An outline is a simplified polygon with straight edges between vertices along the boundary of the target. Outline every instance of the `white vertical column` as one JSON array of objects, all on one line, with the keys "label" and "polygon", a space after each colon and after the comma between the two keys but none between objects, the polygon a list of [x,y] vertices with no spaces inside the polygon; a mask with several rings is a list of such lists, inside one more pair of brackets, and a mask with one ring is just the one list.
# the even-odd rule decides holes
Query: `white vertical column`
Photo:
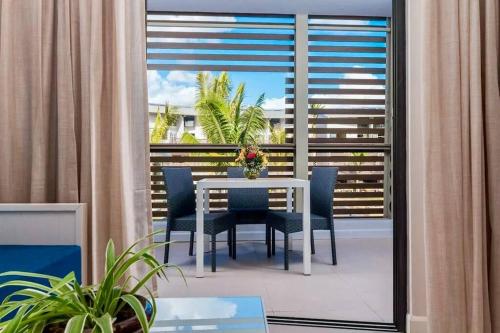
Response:
[{"label": "white vertical column", "polygon": [[[286,210],[289,214],[290,213],[293,211],[293,189],[295,188],[289,187],[287,189],[287,206]],[[293,234],[290,234],[289,237],[289,251],[293,251]]]},{"label": "white vertical column", "polygon": [[[302,213],[303,219],[303,265],[304,275],[311,275],[311,234],[310,211],[310,200],[303,200],[303,215]],[[309,182],[305,182],[303,189],[303,194],[305,198],[309,198],[310,194],[310,186]]]},{"label": "white vertical column", "polygon": [[[295,97],[295,105],[294,122],[295,128],[294,132],[295,148],[295,177],[308,180],[308,14],[297,14],[295,18],[295,68],[294,79],[295,85],[294,89]],[[301,191],[296,191],[295,209],[300,210],[302,199],[302,195]]]},{"label": "white vertical column", "polygon": [[[204,191],[204,213],[207,214],[210,212],[210,200],[209,195],[210,189],[206,188]],[[208,235],[204,234],[204,251],[207,252],[211,251],[211,237]]]},{"label": "white vertical column", "polygon": [[204,240],[204,189],[200,182],[197,183],[196,200],[196,277],[200,278],[204,277],[204,253],[203,248]]}]

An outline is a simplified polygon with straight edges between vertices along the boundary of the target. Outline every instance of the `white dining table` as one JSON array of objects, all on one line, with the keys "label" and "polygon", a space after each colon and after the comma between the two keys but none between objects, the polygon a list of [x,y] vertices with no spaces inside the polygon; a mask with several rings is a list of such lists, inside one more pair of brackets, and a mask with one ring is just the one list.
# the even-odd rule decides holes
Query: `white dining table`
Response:
[{"label": "white dining table", "polygon": [[[303,198],[310,198],[310,186],[308,180],[293,178],[278,178],[268,177],[251,180],[244,178],[205,178],[198,181],[196,187],[196,266],[196,277],[200,278],[204,277],[204,244],[205,240],[204,233],[204,213],[209,213],[209,193],[211,189],[225,189],[236,188],[240,189],[261,188],[282,188],[287,190],[287,211],[292,212],[292,197],[294,188],[303,190]],[[303,271],[304,275],[310,275],[311,273],[310,211],[310,200],[302,200],[303,232]]]}]

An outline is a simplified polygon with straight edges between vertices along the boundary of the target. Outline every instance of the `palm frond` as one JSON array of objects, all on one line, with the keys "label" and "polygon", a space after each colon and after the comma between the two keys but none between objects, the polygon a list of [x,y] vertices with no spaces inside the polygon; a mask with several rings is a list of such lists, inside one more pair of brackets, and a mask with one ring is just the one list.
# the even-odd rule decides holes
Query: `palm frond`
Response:
[{"label": "palm frond", "polygon": [[213,79],[212,84],[212,93],[222,98],[226,101],[228,101],[232,89],[231,84],[231,82],[229,76],[227,72],[221,72],[218,76]]},{"label": "palm frond", "polygon": [[263,109],[259,106],[250,106],[242,113],[241,118],[241,123],[242,125],[239,134],[238,141],[237,143],[241,144],[254,143],[257,141],[257,137],[260,136],[266,127],[266,122]]},{"label": "palm frond", "polygon": [[209,73],[202,72],[198,72],[196,78],[197,101],[202,100],[206,96],[208,92],[208,88],[207,83],[209,79]]},{"label": "palm frond", "polygon": [[231,132],[231,122],[227,115],[224,101],[216,96],[211,96],[197,103],[196,108],[198,112],[199,120],[206,138],[210,143],[226,144]]},{"label": "palm frond", "polygon": [[183,144],[198,144],[200,143],[198,139],[192,134],[188,132],[184,132],[181,137],[180,142]]},{"label": "palm frond", "polygon": [[274,126],[271,128],[270,135],[271,133],[270,140],[272,144],[284,144],[286,140],[286,134],[285,129],[279,126]]},{"label": "palm frond", "polygon": [[262,93],[257,100],[255,104],[256,107],[262,107],[263,104],[265,100],[265,95],[266,94]]},{"label": "palm frond", "polygon": [[232,112],[235,124],[238,125],[240,118],[241,112],[241,108],[245,95],[245,84],[241,83],[242,84],[239,84],[233,97],[230,104],[230,108]]},{"label": "palm frond", "polygon": [[159,143],[166,138],[169,128],[176,124],[180,116],[177,110],[177,108],[170,105],[167,102],[164,107],[163,115],[160,111],[160,109],[158,106],[154,126],[151,132],[150,139],[150,143],[156,144]]}]

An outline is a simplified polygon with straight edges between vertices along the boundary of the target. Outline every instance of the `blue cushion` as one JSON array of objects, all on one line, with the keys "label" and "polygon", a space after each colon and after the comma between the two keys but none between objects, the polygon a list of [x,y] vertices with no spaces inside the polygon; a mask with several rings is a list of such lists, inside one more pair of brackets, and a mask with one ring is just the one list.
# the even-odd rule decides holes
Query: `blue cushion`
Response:
[{"label": "blue cushion", "polygon": [[[62,277],[73,271],[80,282],[81,280],[81,250],[79,246],[69,245],[0,245],[0,272],[17,271],[45,274]],[[9,287],[7,288],[0,288],[0,302],[8,295],[17,290],[17,289]],[[12,276],[7,277],[0,277],[0,284],[7,281],[21,279],[20,277]],[[46,281],[38,279],[29,279],[33,282],[46,283]]]}]

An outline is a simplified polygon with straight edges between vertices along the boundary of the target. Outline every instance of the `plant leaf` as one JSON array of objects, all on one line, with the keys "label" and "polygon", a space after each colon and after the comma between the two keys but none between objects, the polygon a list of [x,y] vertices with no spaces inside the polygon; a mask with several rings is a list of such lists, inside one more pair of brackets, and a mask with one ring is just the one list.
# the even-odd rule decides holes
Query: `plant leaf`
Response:
[{"label": "plant leaf", "polygon": [[112,317],[107,313],[104,314],[104,315],[98,318],[95,318],[94,321],[101,333],[113,333]]},{"label": "plant leaf", "polygon": [[107,245],[106,250],[106,256],[105,260],[106,266],[106,273],[110,271],[110,269],[114,266],[116,259],[115,252],[115,248],[114,243],[112,239],[110,239]]},{"label": "plant leaf", "polygon": [[32,277],[37,278],[39,278],[49,280],[49,279],[56,280],[62,280],[62,278],[50,275],[34,273],[29,272],[17,271],[10,271],[6,272],[0,273],[0,277],[7,276]]},{"label": "plant leaf", "polygon": [[135,294],[150,280],[153,276],[167,267],[166,263],[150,270],[136,285],[130,292],[131,294]]},{"label": "plant leaf", "polygon": [[38,321],[38,322],[34,324],[31,332],[29,333],[42,333],[46,325],[46,322],[44,321]]},{"label": "plant leaf", "polygon": [[199,144],[200,142],[194,135],[188,132],[184,132],[181,137],[180,142],[184,144]]},{"label": "plant leaf", "polygon": [[18,311],[14,318],[11,319],[8,323],[1,331],[3,333],[17,333],[20,331],[19,329],[21,325],[24,315],[27,311],[28,310],[28,306],[21,306]]},{"label": "plant leaf", "polygon": [[145,287],[150,297],[149,302],[151,303],[152,307],[152,312],[151,317],[149,321],[149,327],[152,327],[154,323],[156,317],[157,311],[157,306],[155,298],[153,294],[149,288]]},{"label": "plant leaf", "polygon": [[9,287],[9,286],[20,287],[36,289],[41,290],[47,292],[51,292],[52,288],[46,286],[41,284],[29,281],[17,280],[10,280],[12,281],[5,282],[1,284],[0,283],[0,288]]},{"label": "plant leaf", "polygon": [[78,315],[71,318],[66,325],[64,333],[82,333],[84,329],[88,314],[83,314],[85,315]]},{"label": "plant leaf", "polygon": [[127,294],[120,297],[127,303],[128,303],[135,313],[141,325],[141,326],[143,333],[149,333],[149,326],[146,314],[143,306],[137,298],[137,297],[131,294]]}]

